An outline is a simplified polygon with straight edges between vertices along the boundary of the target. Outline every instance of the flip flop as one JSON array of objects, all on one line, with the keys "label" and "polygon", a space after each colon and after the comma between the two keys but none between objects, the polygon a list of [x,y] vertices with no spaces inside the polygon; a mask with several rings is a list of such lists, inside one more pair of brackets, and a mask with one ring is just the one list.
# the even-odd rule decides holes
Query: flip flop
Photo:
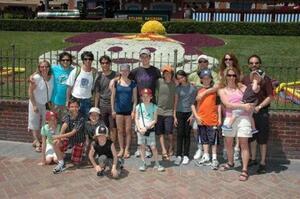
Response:
[{"label": "flip flop", "polygon": [[242,171],[239,177],[239,180],[245,182],[243,181],[247,181],[249,177],[248,172],[249,171],[243,170]]},{"label": "flip flop", "polygon": [[232,170],[234,168],[234,164],[229,164],[228,162],[226,163],[222,165],[221,165],[219,170],[221,171],[225,171]]},{"label": "flip flop", "polygon": [[129,152],[125,152],[123,157],[126,159],[128,159],[130,157],[130,153]]},{"label": "flip flop", "polygon": [[165,154],[162,154],[162,159],[167,160],[169,160],[169,157],[167,153],[163,153]]},{"label": "flip flop", "polygon": [[117,157],[120,157],[118,158],[122,157],[124,152],[122,151],[121,151],[117,154]]}]

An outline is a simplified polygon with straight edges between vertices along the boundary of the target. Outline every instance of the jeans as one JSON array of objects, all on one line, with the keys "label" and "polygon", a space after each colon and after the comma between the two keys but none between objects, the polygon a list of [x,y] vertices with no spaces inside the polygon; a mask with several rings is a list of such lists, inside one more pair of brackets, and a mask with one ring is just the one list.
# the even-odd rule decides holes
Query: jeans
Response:
[{"label": "jeans", "polygon": [[178,120],[177,133],[177,156],[189,156],[190,141],[190,137],[191,127],[188,120],[192,113],[190,112],[176,112],[177,122]]}]

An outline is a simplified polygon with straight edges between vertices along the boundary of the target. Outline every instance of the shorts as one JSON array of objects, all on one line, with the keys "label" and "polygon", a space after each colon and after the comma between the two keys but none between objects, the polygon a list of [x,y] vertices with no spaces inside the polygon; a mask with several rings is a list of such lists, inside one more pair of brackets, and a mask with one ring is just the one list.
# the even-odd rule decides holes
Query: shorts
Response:
[{"label": "shorts", "polygon": [[[103,168],[105,167],[109,167],[111,170],[113,165],[113,160],[112,158],[108,158],[106,155],[102,155],[98,157],[97,158],[97,162],[99,166]],[[120,162],[118,160],[117,163],[117,170],[119,170],[121,165],[120,166]]]},{"label": "shorts", "polygon": [[214,145],[218,145],[219,143],[219,131],[217,127],[215,126],[209,126],[199,125],[198,128],[198,133],[199,137],[198,140],[202,142],[199,142],[199,144],[205,144]]},{"label": "shorts", "polygon": [[127,112],[116,112],[117,116],[118,115],[128,116],[131,115],[131,111]]},{"label": "shorts", "polygon": [[[237,117],[232,126],[232,131],[223,131],[222,134],[225,137],[240,137],[251,138],[252,136],[251,130],[252,130],[250,117],[248,116],[241,116]],[[226,117],[223,123],[223,125],[228,125],[230,118]]]},{"label": "shorts", "polygon": [[145,145],[152,146],[156,146],[156,143],[155,132],[153,132],[155,131],[151,132],[149,136],[147,136],[143,135],[138,132],[137,133],[138,141],[138,145]]},{"label": "shorts", "polygon": [[[72,148],[71,156],[71,160],[75,163],[79,163],[81,162],[84,149],[84,143],[76,143],[78,144],[74,144]],[[60,148],[61,151],[63,152],[67,151],[69,144],[68,140],[64,140],[62,143],[62,146]]]},{"label": "shorts", "polygon": [[256,128],[259,132],[253,135],[253,138],[249,140],[252,141],[256,140],[258,144],[267,144],[269,136],[269,116],[268,109],[261,109],[258,113],[254,113],[253,116],[256,127]]},{"label": "shorts", "polygon": [[242,114],[246,112],[245,111],[240,109],[235,109],[233,110],[232,111],[232,116],[234,117],[238,117]]},{"label": "shorts", "polygon": [[169,134],[173,134],[173,128],[174,120],[173,116],[166,116],[158,115],[157,120],[156,127],[156,131],[157,135]]},{"label": "shorts", "polygon": [[36,130],[36,131],[41,129],[41,128],[45,123],[45,119],[46,109],[45,104],[36,104],[39,111],[37,114],[35,111],[34,113],[32,104],[29,100],[28,113],[28,129],[31,130]]},{"label": "shorts", "polygon": [[53,145],[52,144],[48,144],[47,142],[46,147],[45,155],[47,159],[48,156],[49,157],[57,159],[56,153],[55,152],[53,148]]},{"label": "shorts", "polygon": [[110,129],[116,128],[116,122],[114,118],[113,120],[112,113],[111,107],[100,107],[100,110],[102,119],[107,127]]}]

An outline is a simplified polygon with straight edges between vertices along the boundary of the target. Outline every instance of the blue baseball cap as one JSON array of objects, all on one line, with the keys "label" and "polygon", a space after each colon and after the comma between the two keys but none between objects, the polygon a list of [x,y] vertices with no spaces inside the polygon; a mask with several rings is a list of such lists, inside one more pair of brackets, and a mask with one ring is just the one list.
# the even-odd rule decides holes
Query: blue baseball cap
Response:
[{"label": "blue baseball cap", "polygon": [[203,69],[198,72],[198,76],[201,78],[205,78],[203,77],[208,76],[212,78],[211,70],[209,69]]}]

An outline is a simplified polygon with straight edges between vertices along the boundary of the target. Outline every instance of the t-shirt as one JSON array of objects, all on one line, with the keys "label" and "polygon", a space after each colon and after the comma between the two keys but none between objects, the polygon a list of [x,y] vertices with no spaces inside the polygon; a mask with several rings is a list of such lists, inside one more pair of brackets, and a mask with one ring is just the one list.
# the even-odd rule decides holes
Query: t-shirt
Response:
[{"label": "t-shirt", "polygon": [[[147,126],[154,120],[154,115],[157,110],[157,105],[150,103],[146,105],[143,103],[141,103],[136,106],[136,114],[138,114],[139,122],[140,126]],[[143,124],[143,120],[144,118],[144,122]],[[143,115],[143,116],[141,115],[142,113]]]},{"label": "t-shirt", "polygon": [[257,97],[257,93],[254,92],[252,88],[252,85],[251,84],[247,85],[247,86],[243,95],[242,102],[245,103],[257,103],[258,99]]},{"label": "t-shirt", "polygon": [[[270,77],[266,76],[264,78],[264,83],[260,86],[260,90],[257,94],[258,102],[259,105],[266,97],[274,95],[273,94],[273,86]],[[251,84],[250,77],[250,75],[248,75],[244,77],[242,82],[247,86],[247,85]],[[271,105],[269,105],[265,108],[267,108]]]},{"label": "t-shirt", "polygon": [[100,107],[111,107],[111,91],[109,87],[110,81],[117,76],[117,73],[115,71],[111,71],[111,73],[107,76],[103,74],[105,73],[99,72],[99,73],[98,77],[95,82],[95,92],[99,92],[100,96],[99,103],[100,103]]},{"label": "t-shirt", "polygon": [[176,95],[178,95],[177,109],[175,110],[178,112],[191,112],[191,105],[194,104],[197,92],[197,91],[196,87],[190,84],[185,85],[187,86],[178,85],[176,88]]},{"label": "t-shirt", "polygon": [[172,81],[169,83],[165,82],[165,80],[161,78],[160,78],[157,83],[157,92],[158,90],[157,103],[158,108],[157,111],[158,115],[167,116],[171,116],[173,115],[174,103],[174,99],[176,90],[176,86],[174,82]]},{"label": "t-shirt", "polygon": [[148,67],[150,68],[139,67],[132,70],[129,75],[129,79],[134,80],[136,83],[137,84],[138,96],[139,101],[141,101],[140,98],[139,94],[142,89],[144,88],[148,88],[152,90],[153,96],[152,101],[155,102],[155,94],[156,84],[157,80],[161,77],[161,74],[159,69],[153,66]]},{"label": "t-shirt", "polygon": [[52,130],[54,129],[50,129],[48,124],[46,124],[42,127],[41,131],[41,135],[46,137],[47,138],[46,141],[47,144],[53,144],[53,140],[52,136],[54,135],[58,135],[60,132],[60,128],[62,127],[58,124],[56,128],[57,129]]},{"label": "t-shirt", "polygon": [[94,134],[95,136],[95,131],[97,127],[101,125],[105,125],[103,121],[101,120],[99,121],[95,124],[92,124],[91,121],[87,121],[86,120],[84,129],[85,131],[85,135],[88,135],[89,139],[93,139]]},{"label": "t-shirt", "polygon": [[[49,81],[44,81],[43,77],[41,75],[37,74],[36,73],[33,77],[34,84],[36,85],[35,89],[33,91],[34,96],[37,103],[40,104],[44,104],[50,100],[51,98],[53,87],[53,77],[51,77]],[[48,99],[47,96],[47,90],[48,92]]]},{"label": "t-shirt", "polygon": [[124,86],[116,82],[115,89],[116,89],[115,102],[115,112],[118,113],[122,113],[131,112],[132,110],[132,100],[133,90],[136,86],[136,83],[133,81],[131,81],[130,85],[126,86]]},{"label": "t-shirt", "polygon": [[85,140],[84,128],[85,120],[81,113],[78,113],[78,115],[74,120],[68,113],[62,120],[62,122],[67,124],[68,125],[68,129],[67,127],[66,132],[71,132],[74,128],[76,131],[76,132],[74,136],[68,138],[69,140],[69,145],[72,146],[75,144],[83,143]]},{"label": "t-shirt", "polygon": [[53,65],[51,68],[54,78],[53,91],[51,100],[53,104],[62,106],[66,104],[66,95],[67,89],[68,87],[66,83],[68,78],[70,74],[73,69],[72,67],[64,68],[63,66],[59,65]]},{"label": "t-shirt", "polygon": [[68,78],[66,83],[67,85],[72,87],[73,86],[72,92],[72,96],[73,96],[79,99],[88,99],[92,97],[93,79],[93,74],[92,70],[89,72],[87,72],[83,70],[81,70],[79,74],[76,79],[76,70],[75,68],[74,70],[72,70]]},{"label": "t-shirt", "polygon": [[[218,117],[217,98],[217,94],[215,93],[211,93],[207,95],[206,95],[200,103],[197,100],[197,107],[196,105],[197,115],[201,118],[202,122],[202,125],[210,126],[214,126],[218,125]],[[202,88],[198,90],[198,93],[201,93],[208,89],[206,88]]]},{"label": "t-shirt", "polygon": [[[191,73],[188,77],[189,82],[194,85],[198,88],[202,87],[203,86],[200,81],[200,79],[197,73],[199,71],[194,71],[196,72]],[[217,73],[215,71],[211,70],[211,76],[212,74],[214,84],[218,84],[219,82],[219,77]]]}]

